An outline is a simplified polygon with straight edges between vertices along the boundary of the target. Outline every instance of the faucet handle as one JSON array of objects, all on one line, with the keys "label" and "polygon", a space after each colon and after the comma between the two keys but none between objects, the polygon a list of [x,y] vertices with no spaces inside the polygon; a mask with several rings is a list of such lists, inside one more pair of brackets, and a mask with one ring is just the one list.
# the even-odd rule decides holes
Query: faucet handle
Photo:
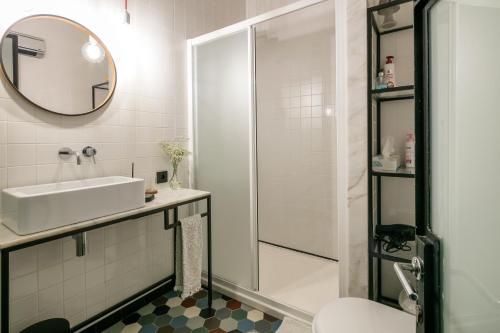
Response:
[{"label": "faucet handle", "polygon": [[89,146],[87,146],[83,148],[82,153],[85,157],[92,157],[94,164],[96,164],[95,155],[97,154],[97,150],[93,147]]}]

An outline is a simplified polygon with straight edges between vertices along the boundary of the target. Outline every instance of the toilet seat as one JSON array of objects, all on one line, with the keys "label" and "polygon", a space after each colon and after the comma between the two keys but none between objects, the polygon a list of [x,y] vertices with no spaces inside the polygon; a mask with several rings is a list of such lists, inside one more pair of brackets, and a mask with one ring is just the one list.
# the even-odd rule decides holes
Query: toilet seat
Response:
[{"label": "toilet seat", "polygon": [[357,298],[339,298],[324,306],[316,315],[313,322],[313,332],[318,333],[412,333],[416,331],[415,317],[407,313],[376,302],[365,299]]}]

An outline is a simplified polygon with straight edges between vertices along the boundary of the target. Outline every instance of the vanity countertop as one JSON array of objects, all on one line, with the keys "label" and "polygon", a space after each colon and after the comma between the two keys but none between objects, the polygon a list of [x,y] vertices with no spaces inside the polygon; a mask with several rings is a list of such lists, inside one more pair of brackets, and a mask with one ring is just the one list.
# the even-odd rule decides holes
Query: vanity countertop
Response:
[{"label": "vanity countertop", "polygon": [[0,224],[0,250],[52,237],[73,232],[106,223],[107,222],[157,210],[166,207],[189,201],[203,198],[208,196],[211,192],[189,189],[185,189],[171,190],[166,186],[158,189],[158,193],[155,196],[155,200],[147,203],[142,207],[127,211],[93,219],[40,232],[27,235],[18,235],[2,224]]}]

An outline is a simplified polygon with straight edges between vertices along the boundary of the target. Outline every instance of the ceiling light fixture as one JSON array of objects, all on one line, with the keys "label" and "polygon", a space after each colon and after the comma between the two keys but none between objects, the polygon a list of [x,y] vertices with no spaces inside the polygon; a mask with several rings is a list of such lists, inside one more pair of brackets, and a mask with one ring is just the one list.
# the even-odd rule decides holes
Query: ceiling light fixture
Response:
[{"label": "ceiling light fixture", "polygon": [[124,10],[124,17],[123,19],[124,23],[129,24],[130,24],[130,13],[128,11],[128,0],[123,0],[125,1],[124,6],[125,7]]}]

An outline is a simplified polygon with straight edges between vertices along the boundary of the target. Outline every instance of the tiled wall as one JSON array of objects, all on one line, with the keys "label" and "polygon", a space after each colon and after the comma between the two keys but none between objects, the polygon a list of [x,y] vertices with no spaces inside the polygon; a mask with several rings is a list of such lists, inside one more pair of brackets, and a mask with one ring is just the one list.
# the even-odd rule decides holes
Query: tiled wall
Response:
[{"label": "tiled wall", "polygon": [[[38,13],[62,15],[81,23],[97,34],[108,47],[115,60],[118,75],[117,90],[111,102],[103,109],[87,116],[67,117],[51,114],[36,108],[19,98],[2,77],[0,87],[0,189],[11,187],[107,175],[130,175],[131,163],[135,162],[136,177],[152,178],[157,170],[171,168],[156,144],[161,140],[187,135],[185,39],[223,26],[244,17],[244,1],[203,1],[203,7],[195,0],[130,0],[131,25],[121,23],[123,1],[78,0],[74,1],[53,0],[47,1],[23,0],[10,3],[0,13],[0,29],[2,33],[17,19]],[[52,242],[13,253],[11,263],[11,331],[15,332],[32,323],[49,316],[64,316],[74,325],[172,272],[171,233],[162,230],[161,216],[154,216],[91,232],[89,236],[89,254],[81,258],[75,257],[75,245],[71,238]],[[74,160],[62,163],[56,152],[65,145],[79,151],[88,143],[98,150],[96,166],[86,160],[79,167]]]},{"label": "tiled wall", "polygon": [[246,0],[246,15],[248,18],[265,13],[265,12],[276,9],[280,7],[285,6],[297,1],[298,0]]},{"label": "tiled wall", "polygon": [[334,1],[327,2],[256,25],[256,56],[257,132],[259,216],[259,239],[268,242],[331,258],[338,259],[336,187],[336,124],[334,110],[335,74]]},{"label": "tiled wall", "polygon": [[184,3],[187,13],[189,13],[191,18],[187,23],[187,37],[192,38],[200,35],[232,24],[244,20],[246,17],[246,0],[176,0],[176,4]]},{"label": "tiled wall", "polygon": [[11,332],[17,332],[21,329],[40,320],[53,317],[63,317],[68,319],[73,325],[93,316],[106,308],[160,280],[173,272],[172,249],[172,233],[163,230],[163,216],[158,214],[152,217],[148,217],[93,231],[88,234],[89,253],[83,257],[76,257],[74,240],[70,237],[17,251],[11,255],[10,307]]}]

